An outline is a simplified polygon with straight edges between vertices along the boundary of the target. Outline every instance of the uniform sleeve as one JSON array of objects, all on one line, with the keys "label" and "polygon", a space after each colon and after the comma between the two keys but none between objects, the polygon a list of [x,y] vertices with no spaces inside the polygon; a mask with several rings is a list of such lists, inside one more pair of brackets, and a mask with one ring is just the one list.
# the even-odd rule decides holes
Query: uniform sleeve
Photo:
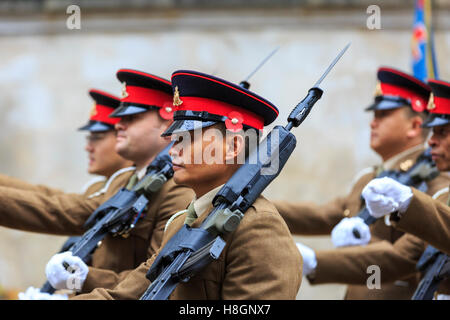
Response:
[{"label": "uniform sleeve", "polygon": [[[184,186],[176,185],[171,179],[161,191],[155,201],[159,202],[153,206],[151,212],[146,213],[157,218],[152,231],[147,254],[147,259],[152,257],[161,245],[165,226],[170,217],[175,213],[186,208],[194,196],[194,192],[190,189]],[[90,268],[90,270],[83,286],[83,292],[89,292],[96,288],[113,288],[133,270],[128,270],[117,273],[113,271],[96,268]]]},{"label": "uniform sleeve", "polygon": [[287,224],[292,234],[311,235],[322,235],[329,234],[337,223],[344,218],[345,202],[345,198],[338,198],[323,205],[319,205],[309,202],[271,201],[275,206]]},{"label": "uniform sleeve", "polygon": [[245,217],[234,234],[225,258],[225,277],[222,284],[222,299],[248,300],[257,299],[295,299],[301,282],[302,263],[301,257],[289,232],[284,223],[277,213],[271,212],[259,212],[252,214],[247,211]]},{"label": "uniform sleeve", "polygon": [[80,234],[84,231],[82,227],[88,217],[101,203],[102,199],[98,198],[87,200],[81,195],[77,194],[61,194],[48,196],[36,191],[22,190],[0,186],[0,225],[11,228],[26,231],[55,234],[60,235],[69,235]]},{"label": "uniform sleeve", "polygon": [[401,216],[398,222],[393,222],[394,226],[400,230],[413,234],[418,237],[419,237],[438,249],[450,255],[450,207],[438,199],[435,199],[413,188],[413,197],[408,208]]},{"label": "uniform sleeve", "polygon": [[275,206],[287,224],[292,234],[311,235],[329,235],[335,225],[339,223],[345,217],[357,215],[361,207],[361,193],[366,184],[373,178],[373,168],[369,168],[362,171],[353,181],[351,191],[346,195],[342,197],[338,197],[322,205],[318,205],[311,202],[271,201]]},{"label": "uniform sleeve", "polygon": [[381,273],[380,278],[381,282],[392,282],[410,275],[416,272],[416,264],[425,248],[425,243],[420,239],[409,234],[405,234],[393,244],[387,241],[380,241],[364,246],[348,247],[332,250],[316,251],[317,265],[314,275],[307,277],[312,284],[337,283],[364,285],[369,277],[368,266],[378,266]]},{"label": "uniform sleeve", "polygon": [[[80,294],[70,299],[73,300],[136,300],[141,297],[149,286],[150,282],[146,277],[147,273],[161,249],[161,246],[154,255],[146,261],[142,263],[134,270],[128,270],[118,275],[107,274],[110,284],[111,286],[114,282],[115,286],[110,288],[96,287],[95,289],[87,281],[83,286],[83,291],[87,292],[90,285],[93,290],[88,293]],[[166,238],[164,240],[168,241],[170,239]],[[94,268],[90,268],[90,270],[95,270]],[[106,273],[102,273],[102,275],[106,275]],[[87,280],[88,281],[89,273]]]},{"label": "uniform sleeve", "polygon": [[70,299],[75,300],[136,300],[140,298],[150,284],[150,281],[146,278],[146,274],[152,263],[153,259],[149,259],[141,264],[137,268],[122,275],[121,276],[120,280],[115,287],[111,289],[105,288],[97,288],[86,294],[80,294]]},{"label": "uniform sleeve", "polygon": [[37,184],[33,184],[29,183],[17,178],[11,177],[1,174],[0,175],[0,186],[8,187],[22,190],[26,190],[38,192],[42,193],[46,195],[62,194],[64,192],[61,190],[56,188],[52,188],[44,185]]},{"label": "uniform sleeve", "polygon": [[103,288],[113,288],[120,282],[125,279],[128,274],[134,270],[127,270],[117,273],[111,270],[92,267],[89,267],[88,275],[83,285],[82,289],[82,293],[88,293],[95,289],[100,287]]}]

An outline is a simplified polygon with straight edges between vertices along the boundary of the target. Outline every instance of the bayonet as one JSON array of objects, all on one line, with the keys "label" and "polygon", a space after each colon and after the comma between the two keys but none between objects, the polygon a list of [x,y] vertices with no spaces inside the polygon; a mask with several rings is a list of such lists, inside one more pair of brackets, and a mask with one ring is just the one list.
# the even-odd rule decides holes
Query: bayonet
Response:
[{"label": "bayonet", "polygon": [[319,79],[314,85],[314,87],[319,87],[319,86],[323,80],[328,74],[339,60],[346,51],[350,45],[352,43],[348,43],[340,52],[328,67]]},{"label": "bayonet", "polygon": [[267,56],[259,64],[244,80],[240,82],[240,86],[245,87],[243,88],[247,89],[250,87],[250,83],[249,85],[248,81],[264,64],[278,51],[280,47],[278,46]]},{"label": "bayonet", "polygon": [[293,127],[298,127],[306,118],[311,110],[313,106],[321,97],[323,93],[322,89],[319,88],[319,86],[324,79],[343,55],[350,45],[349,42],[340,52],[328,67],[319,79],[311,89],[309,89],[307,96],[298,104],[290,114],[288,118],[288,123],[285,128],[290,131]]}]

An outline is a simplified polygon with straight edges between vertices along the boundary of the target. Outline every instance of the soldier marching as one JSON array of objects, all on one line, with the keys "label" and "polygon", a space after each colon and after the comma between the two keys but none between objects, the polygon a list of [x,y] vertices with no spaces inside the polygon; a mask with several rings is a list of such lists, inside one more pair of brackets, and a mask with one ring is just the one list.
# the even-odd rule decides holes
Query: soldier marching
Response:
[{"label": "soldier marching", "polygon": [[[374,103],[365,110],[373,113],[370,146],[382,159],[382,163],[367,169],[357,176],[350,194],[321,205],[267,199],[259,193],[249,202],[247,197],[258,185],[261,174],[253,172],[255,179],[237,194],[230,181],[235,181],[247,163],[237,161],[251,158],[260,147],[262,130],[275,121],[279,114],[278,107],[247,87],[199,71],[181,70],[173,72],[170,80],[142,71],[121,68],[116,75],[123,87],[120,99],[97,89],[89,92],[95,103],[87,124],[79,129],[89,131],[86,150],[89,154],[89,172],[106,177],[88,186],[83,194],[70,194],[45,186],[37,186],[0,174],[0,225],[20,230],[61,235],[80,235],[73,245],[50,258],[44,271],[53,291],[31,287],[18,296],[22,299],[122,300],[155,298],[215,300],[238,299],[295,299],[304,275],[311,284],[334,282],[349,284],[345,299],[411,299],[424,277],[415,267],[430,244],[444,254],[449,254],[449,230],[448,188],[449,182],[448,129],[450,121],[450,83],[438,80],[423,82],[408,74],[389,66],[378,69]],[[387,173],[408,173],[426,152],[425,141],[431,148],[431,157],[440,172],[423,178],[422,191],[416,186],[404,185],[392,178],[385,177]],[[323,251],[313,249],[294,241],[292,234],[314,235],[331,234],[336,249]],[[289,118],[288,131],[302,122],[323,92],[315,85],[300,104],[302,112]],[[382,267],[383,290],[374,291],[366,286],[367,267],[375,264]],[[446,298],[450,292],[448,274],[442,274],[442,281],[434,293],[436,298]],[[236,195],[236,201],[218,213],[214,221],[210,219],[220,205]],[[72,295],[53,293],[54,290],[72,290]],[[360,214],[365,207],[374,221]],[[169,159],[169,166],[155,160]],[[291,153],[279,155],[286,161]],[[256,137],[256,145],[252,145],[250,136]],[[433,133],[427,141],[429,127]],[[168,272],[175,265],[177,272]],[[86,255],[79,254],[90,247]],[[185,253],[186,260],[178,260]],[[164,283],[155,289],[158,282]]]}]

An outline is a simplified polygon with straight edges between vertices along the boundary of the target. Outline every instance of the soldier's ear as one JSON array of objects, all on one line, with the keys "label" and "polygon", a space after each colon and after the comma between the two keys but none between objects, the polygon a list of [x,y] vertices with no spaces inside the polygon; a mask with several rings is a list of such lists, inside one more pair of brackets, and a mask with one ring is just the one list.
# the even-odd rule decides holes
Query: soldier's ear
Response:
[{"label": "soldier's ear", "polygon": [[244,136],[240,134],[236,134],[227,132],[226,136],[225,137],[225,160],[229,160],[237,158],[238,155],[242,152],[244,152],[245,146],[245,140]]},{"label": "soldier's ear", "polygon": [[420,116],[415,116],[410,119],[411,126],[407,133],[407,136],[410,138],[414,138],[418,136],[422,136],[422,130],[423,130],[421,126],[422,126],[423,120]]}]

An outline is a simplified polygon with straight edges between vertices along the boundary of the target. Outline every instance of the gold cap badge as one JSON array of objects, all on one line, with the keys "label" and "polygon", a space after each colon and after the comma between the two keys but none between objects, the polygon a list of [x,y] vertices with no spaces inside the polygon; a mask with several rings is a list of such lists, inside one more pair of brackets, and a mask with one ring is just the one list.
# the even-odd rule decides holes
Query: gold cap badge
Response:
[{"label": "gold cap badge", "polygon": [[128,97],[128,92],[126,90],[126,82],[123,82],[122,85],[121,97],[124,98]]},{"label": "gold cap badge", "polygon": [[381,85],[380,81],[378,81],[375,89],[374,95],[375,97],[383,95],[382,88],[381,90]]},{"label": "gold cap badge", "polygon": [[182,104],[183,102],[180,98],[178,88],[176,85],[173,97],[173,104],[174,106],[178,106]]},{"label": "gold cap badge", "polygon": [[429,98],[427,106],[427,110],[432,110],[436,108],[434,101],[434,97],[433,93],[431,93]]}]

